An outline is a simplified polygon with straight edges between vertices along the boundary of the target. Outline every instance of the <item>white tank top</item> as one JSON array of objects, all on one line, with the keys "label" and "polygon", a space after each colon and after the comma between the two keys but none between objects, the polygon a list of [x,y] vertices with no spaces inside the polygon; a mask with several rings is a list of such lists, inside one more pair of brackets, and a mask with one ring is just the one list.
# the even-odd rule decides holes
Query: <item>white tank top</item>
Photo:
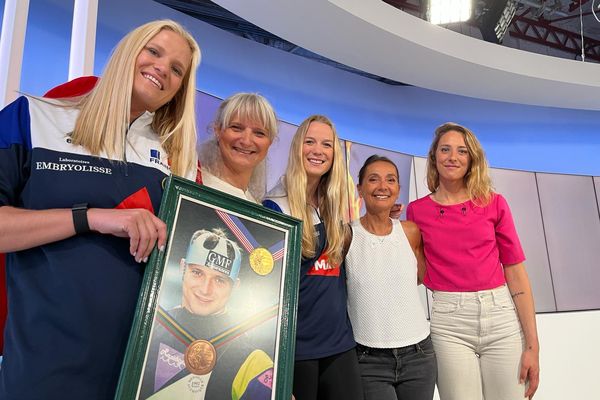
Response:
[{"label": "white tank top", "polygon": [[392,232],[385,236],[377,236],[365,230],[358,219],[352,222],[353,237],[346,259],[348,298],[348,310],[356,342],[368,347],[381,348],[394,348],[408,346],[419,342],[429,336],[429,324],[426,318],[417,287],[417,261],[409,242],[399,221],[392,219]]}]

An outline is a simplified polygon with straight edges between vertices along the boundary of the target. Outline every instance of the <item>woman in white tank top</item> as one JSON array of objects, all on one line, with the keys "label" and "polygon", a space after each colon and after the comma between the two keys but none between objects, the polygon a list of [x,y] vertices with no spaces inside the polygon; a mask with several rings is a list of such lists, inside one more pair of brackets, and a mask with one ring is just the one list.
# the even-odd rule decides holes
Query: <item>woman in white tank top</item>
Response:
[{"label": "woman in white tank top", "polygon": [[397,168],[393,162],[385,157],[374,155],[367,159],[359,173],[359,183],[357,187],[366,207],[366,214],[352,223],[353,237],[346,256],[348,299],[348,311],[352,324],[356,342],[365,400],[431,400],[434,393],[437,367],[435,355],[429,334],[429,325],[420,301],[417,285],[424,273],[424,258],[422,252],[420,231],[414,222],[393,220],[388,216],[398,197],[400,188]]}]

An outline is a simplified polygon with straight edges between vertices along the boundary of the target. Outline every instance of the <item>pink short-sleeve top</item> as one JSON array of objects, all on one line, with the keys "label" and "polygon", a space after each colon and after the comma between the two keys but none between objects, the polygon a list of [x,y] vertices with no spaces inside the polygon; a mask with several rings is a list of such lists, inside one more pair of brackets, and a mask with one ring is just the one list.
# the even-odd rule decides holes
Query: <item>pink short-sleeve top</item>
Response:
[{"label": "pink short-sleeve top", "polygon": [[422,235],[427,268],[423,283],[431,290],[470,292],[491,289],[505,284],[503,266],[520,263],[525,259],[509,207],[504,197],[494,192],[490,203],[482,208],[471,201],[453,205],[444,205],[437,203],[428,195],[410,203],[407,209],[407,219],[415,222],[420,229]]}]

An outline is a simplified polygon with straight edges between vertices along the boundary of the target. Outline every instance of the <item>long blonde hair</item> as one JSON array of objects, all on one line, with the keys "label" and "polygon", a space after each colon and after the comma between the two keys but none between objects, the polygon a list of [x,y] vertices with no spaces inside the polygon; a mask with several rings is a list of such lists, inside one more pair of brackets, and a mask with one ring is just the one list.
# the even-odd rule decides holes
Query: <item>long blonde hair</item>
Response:
[{"label": "long blonde hair", "polygon": [[[213,134],[206,142],[202,143],[199,153],[199,158],[204,169],[221,179],[221,169],[223,165],[223,161],[216,137],[217,133],[227,128],[235,118],[257,122],[264,128],[272,143],[276,139],[278,132],[278,125],[276,115],[271,105],[266,98],[256,93],[237,93],[224,100],[220,105],[211,126]],[[255,168],[251,176],[248,189],[256,199],[260,199],[265,195],[266,167],[266,160],[262,160]]]},{"label": "long blonde hair", "polygon": [[182,36],[189,44],[192,55],[190,66],[185,75],[181,87],[172,100],[155,111],[152,127],[160,139],[163,147],[168,154],[173,174],[184,176],[195,168],[196,127],[195,120],[196,70],[200,60],[200,50],[194,38],[179,24],[171,20],[158,20],[142,25],[126,35],[115,48],[106,66],[102,77],[91,92],[82,98],[79,104],[81,111],[77,119],[72,136],[73,144],[82,146],[95,155],[105,152],[109,158],[122,159],[125,151],[126,133],[129,125],[135,65],[138,55],[149,41],[162,30],[170,30]]},{"label": "long blonde hair", "polygon": [[343,250],[345,235],[347,227],[343,222],[344,217],[347,213],[347,194],[346,175],[340,142],[333,123],[328,117],[320,115],[312,115],[303,121],[297,130],[293,138],[290,150],[289,160],[285,175],[285,179],[291,215],[304,221],[302,236],[302,257],[311,258],[315,256],[317,243],[312,218],[313,210],[306,193],[307,183],[307,176],[303,160],[303,144],[311,122],[318,122],[326,124],[333,130],[333,162],[329,171],[321,177],[317,190],[318,196],[319,211],[323,220],[327,234],[327,247],[326,251],[331,261],[335,264],[341,263],[343,259]]},{"label": "long blonde hair", "polygon": [[483,206],[487,205],[491,200],[493,189],[489,173],[489,169],[483,148],[473,132],[465,127],[451,122],[447,122],[436,129],[434,133],[434,138],[429,150],[427,161],[427,182],[428,188],[431,192],[435,192],[439,186],[439,173],[436,167],[436,161],[435,154],[441,137],[446,133],[450,131],[456,131],[463,135],[470,158],[470,163],[466,174],[463,179],[470,199],[478,205]]}]

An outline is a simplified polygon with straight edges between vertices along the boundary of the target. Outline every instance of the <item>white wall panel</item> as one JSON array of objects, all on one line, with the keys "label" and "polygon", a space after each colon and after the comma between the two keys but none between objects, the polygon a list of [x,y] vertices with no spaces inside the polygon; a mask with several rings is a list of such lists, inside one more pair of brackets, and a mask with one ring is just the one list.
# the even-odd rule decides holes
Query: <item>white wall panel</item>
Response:
[{"label": "white wall panel", "polygon": [[531,281],[537,311],[545,312],[550,311],[556,311],[556,306],[549,264],[536,181],[534,173],[501,169],[491,169],[490,173],[496,191],[504,196],[508,201],[526,258],[525,264]]},{"label": "white wall panel", "polygon": [[222,101],[221,99],[199,91],[196,91],[196,116],[198,149],[202,143],[210,138],[213,134],[211,126],[218,108]]},{"label": "white wall panel", "polygon": [[[409,191],[412,162],[413,156],[408,155],[358,143],[352,143],[350,149],[349,158],[349,167],[350,165],[349,175],[353,181],[353,187],[355,199],[358,200],[358,192],[355,185],[358,184],[358,172],[368,157],[375,154],[387,157],[394,163],[398,169],[401,188],[397,202],[407,205],[409,198]],[[358,215],[363,215],[365,211],[362,199],[360,199]],[[401,219],[405,219],[405,209],[401,215]]]},{"label": "white wall panel", "polygon": [[267,190],[270,190],[284,173],[289,159],[289,150],[293,136],[297,130],[297,126],[285,122],[279,121],[279,131],[277,139],[272,143],[267,156]]},{"label": "white wall panel", "polygon": [[427,188],[426,169],[427,161],[426,163],[426,158],[418,157],[414,157],[415,182],[416,186],[416,194],[418,199],[430,193],[429,189]]},{"label": "white wall panel", "polygon": [[[420,198],[430,193],[429,189],[427,187],[426,169],[427,167],[427,159],[423,157],[413,157],[413,167],[415,199]],[[426,310],[428,318],[431,316],[431,306],[432,302],[431,291],[422,286],[420,287],[421,293],[421,300]]]},{"label": "white wall panel", "polygon": [[542,314],[537,315],[540,349],[540,386],[534,398],[536,400],[562,400],[569,399],[596,400],[600,399],[600,392],[598,388],[598,366],[597,362],[600,358],[600,347],[597,339],[600,335],[600,311],[586,311],[584,312],[577,312]]},{"label": "white wall panel", "polygon": [[[422,195],[426,191],[428,192],[421,179],[423,177],[425,168],[425,159],[421,157],[414,157],[411,166],[410,186],[409,195],[409,201],[413,201],[419,198],[418,192]],[[424,285],[420,285],[419,288],[420,299],[428,319],[430,318],[430,306],[431,302],[428,296],[429,291],[427,289]],[[420,175],[419,181],[421,181],[420,190],[417,186],[417,175]]]},{"label": "white wall panel", "polygon": [[411,164],[410,177],[409,198],[409,202],[417,199],[416,189],[415,168],[415,158],[417,157],[413,157]]},{"label": "white wall panel", "polygon": [[593,177],[545,174],[539,173],[537,177],[543,221],[546,234],[550,264],[554,285],[558,311],[594,309],[600,308],[600,241],[600,218],[594,188]]},{"label": "white wall panel", "polygon": [[595,192],[597,204],[599,211],[600,214],[600,177],[594,177]]}]

